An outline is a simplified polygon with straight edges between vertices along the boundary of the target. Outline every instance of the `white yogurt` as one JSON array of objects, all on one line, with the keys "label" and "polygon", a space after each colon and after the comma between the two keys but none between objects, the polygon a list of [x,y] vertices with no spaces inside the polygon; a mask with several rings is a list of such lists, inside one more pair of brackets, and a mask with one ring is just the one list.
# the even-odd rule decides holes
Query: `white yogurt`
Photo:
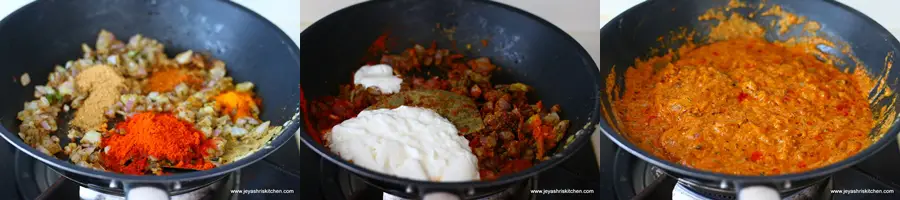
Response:
[{"label": "white yogurt", "polygon": [[330,149],[345,159],[349,160],[356,164],[378,172],[418,180],[449,182],[471,181],[480,179],[477,166],[477,159],[469,148],[467,139],[459,135],[457,130],[453,124],[430,109],[402,106],[395,109],[382,109],[361,111],[355,118],[349,119],[333,127],[330,133],[325,136]]},{"label": "white yogurt", "polygon": [[393,71],[391,66],[384,64],[376,64],[378,65],[367,66],[363,66],[354,73],[354,84],[361,85],[367,88],[374,87],[381,91],[381,93],[386,94],[396,93],[400,91],[401,87],[402,79],[399,78],[393,75]]}]

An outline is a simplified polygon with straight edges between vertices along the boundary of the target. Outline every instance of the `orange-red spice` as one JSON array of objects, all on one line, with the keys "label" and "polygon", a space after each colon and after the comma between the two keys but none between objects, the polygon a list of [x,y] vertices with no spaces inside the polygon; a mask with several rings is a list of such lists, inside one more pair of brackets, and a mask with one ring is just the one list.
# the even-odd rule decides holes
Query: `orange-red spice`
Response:
[{"label": "orange-red spice", "polygon": [[167,92],[172,91],[178,84],[185,83],[189,86],[193,87],[202,83],[202,80],[184,71],[176,69],[167,69],[160,71],[154,72],[149,79],[147,87],[148,90],[158,92]]},{"label": "orange-red spice", "polygon": [[128,174],[142,175],[150,172],[148,159],[150,155],[158,160],[161,166],[190,169],[203,170],[214,168],[216,166],[203,158],[208,155],[207,150],[214,147],[213,141],[205,138],[203,133],[193,128],[192,124],[177,118],[169,113],[162,113],[146,112],[133,115],[123,122],[118,123],[115,129],[110,131],[101,143],[101,147],[110,149],[101,155],[101,164],[108,170]]},{"label": "orange-red spice", "polygon": [[317,130],[312,124],[310,116],[309,107],[308,101],[306,100],[302,86],[301,85],[299,89],[300,91],[300,108],[304,118],[304,126],[309,135],[317,142],[324,145],[325,144],[322,140],[320,133]]},{"label": "orange-red spice", "polygon": [[233,91],[229,91],[218,95],[215,98],[216,102],[216,106],[220,109],[222,114],[228,115],[232,116],[232,120],[236,120],[242,117],[251,117],[255,118],[251,111],[252,107],[259,105],[259,99],[254,99],[251,94],[244,92]]}]

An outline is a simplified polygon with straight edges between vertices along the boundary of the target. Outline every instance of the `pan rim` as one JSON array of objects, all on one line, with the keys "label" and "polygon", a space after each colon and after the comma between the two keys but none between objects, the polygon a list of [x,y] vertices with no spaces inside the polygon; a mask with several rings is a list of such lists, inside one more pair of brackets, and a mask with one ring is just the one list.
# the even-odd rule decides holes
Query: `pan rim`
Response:
[{"label": "pan rim", "polygon": [[[257,162],[266,157],[282,146],[292,138],[300,125],[299,114],[295,113],[292,117],[285,122],[282,132],[265,146],[248,156],[237,161],[208,170],[197,171],[164,176],[148,175],[131,175],[97,170],[76,165],[69,161],[50,156],[40,152],[25,143],[14,133],[5,127],[0,126],[0,136],[21,151],[49,166],[62,171],[64,176],[68,173],[74,173],[80,175],[114,182],[118,181],[122,184],[139,183],[167,183],[198,180],[206,179],[224,175]],[[253,19],[258,20],[266,26],[276,30],[279,39],[285,41],[292,41],[290,37],[272,22],[250,9],[232,1],[216,1],[235,8],[240,12],[249,14]],[[19,15],[24,11],[43,3],[52,3],[57,1],[32,1],[11,13],[0,21],[0,29],[4,28],[10,18]],[[287,49],[291,52],[294,62],[299,68],[299,49],[294,42],[285,42]],[[299,101],[295,109],[299,111]]]},{"label": "pan rim", "polygon": [[[611,127],[609,122],[604,118],[599,126],[601,131],[618,146],[633,155],[651,164],[661,167],[668,172],[672,172],[692,178],[696,178],[707,180],[730,182],[741,184],[747,183],[752,184],[782,182],[800,180],[806,180],[833,174],[839,171],[852,166],[866,159],[879,152],[893,142],[897,142],[897,137],[900,132],[900,124],[896,124],[889,129],[879,140],[872,144],[864,150],[859,152],[854,155],[832,164],[812,170],[796,173],[784,174],[772,176],[768,176],[732,175],[706,171],[687,167],[655,156],[644,150],[639,148],[626,139],[617,131]],[[853,8],[836,1],[824,1],[824,3],[829,3],[852,14],[869,23],[875,24],[875,31],[886,34],[893,41],[887,41],[894,47],[894,51],[900,51],[900,41],[888,31],[885,27],[878,23],[873,19]],[[602,27],[600,33],[609,32],[615,28],[613,22],[621,21],[626,13],[633,12],[641,7],[653,3],[658,0],[649,0],[640,3],[619,14]],[[895,122],[900,122],[898,118]]]},{"label": "pan rim", "polygon": [[[315,141],[304,128],[299,128],[298,133],[301,141],[308,147],[324,158],[344,169],[367,178],[410,187],[419,186],[414,189],[442,190],[467,188],[465,189],[484,188],[498,186],[514,183],[532,177],[565,161],[589,142],[592,134],[596,133],[596,126],[599,122],[600,117],[600,102],[595,100],[592,105],[592,111],[587,118],[588,122],[580,126],[569,126],[580,128],[573,135],[575,139],[566,149],[551,156],[549,160],[543,161],[525,170],[490,181],[439,182],[415,180],[381,173],[349,162],[330,151],[327,147]],[[586,50],[570,35],[550,22],[531,13],[515,7],[494,1],[476,0],[455,0],[479,3],[504,9],[526,17],[550,28],[555,32],[563,34],[566,41],[577,45],[585,67],[594,78],[591,86],[595,94],[595,98],[600,95],[600,74],[597,65]],[[370,4],[382,3],[393,0],[373,0],[359,3],[340,9],[329,14],[310,25],[301,34],[301,43],[304,33],[319,26],[327,26],[322,21],[339,13],[358,8]]]}]

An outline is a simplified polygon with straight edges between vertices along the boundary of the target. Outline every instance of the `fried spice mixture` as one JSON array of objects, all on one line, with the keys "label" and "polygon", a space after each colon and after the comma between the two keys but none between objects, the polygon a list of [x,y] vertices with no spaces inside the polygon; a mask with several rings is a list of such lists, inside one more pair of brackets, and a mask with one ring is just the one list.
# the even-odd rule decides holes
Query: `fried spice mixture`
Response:
[{"label": "fried spice mixture", "polygon": [[615,114],[622,122],[623,135],[641,148],[661,158],[694,168],[720,173],[740,175],[774,175],[807,171],[841,161],[868,147],[873,141],[869,135],[876,123],[867,98],[871,81],[862,69],[853,73],[843,72],[829,62],[824,62],[804,46],[768,41],[751,33],[762,33],[756,24],[742,26],[746,21],[733,17],[727,21],[737,21],[741,24],[722,22],[712,32],[728,30],[718,35],[722,39],[700,47],[689,46],[663,56],[638,61],[625,73],[625,91],[614,103]]},{"label": "fried spice mixture", "polygon": [[626,121],[624,125],[630,140],[656,155],[683,165],[722,173],[747,175],[792,173],[813,169],[837,162],[855,154],[872,142],[867,135],[875,124],[865,95],[858,88],[858,81],[853,74],[844,73],[835,68],[798,49],[787,48],[758,39],[741,39],[714,43],[689,52],[671,64],[666,57],[640,62],[626,72],[626,91],[621,99],[616,102],[618,115]]}]

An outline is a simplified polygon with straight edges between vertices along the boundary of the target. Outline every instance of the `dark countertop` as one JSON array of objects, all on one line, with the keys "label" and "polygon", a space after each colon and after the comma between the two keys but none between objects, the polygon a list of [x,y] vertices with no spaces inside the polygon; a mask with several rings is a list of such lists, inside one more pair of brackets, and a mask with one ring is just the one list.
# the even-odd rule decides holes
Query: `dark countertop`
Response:
[{"label": "dark countertop", "polygon": [[16,183],[12,177],[15,177],[15,165],[11,162],[14,161],[14,157],[16,149],[6,141],[3,141],[0,145],[0,156],[5,162],[4,164],[0,164],[0,177],[4,177],[4,181],[0,181],[0,193],[3,197],[18,196],[18,188],[16,187]]}]

